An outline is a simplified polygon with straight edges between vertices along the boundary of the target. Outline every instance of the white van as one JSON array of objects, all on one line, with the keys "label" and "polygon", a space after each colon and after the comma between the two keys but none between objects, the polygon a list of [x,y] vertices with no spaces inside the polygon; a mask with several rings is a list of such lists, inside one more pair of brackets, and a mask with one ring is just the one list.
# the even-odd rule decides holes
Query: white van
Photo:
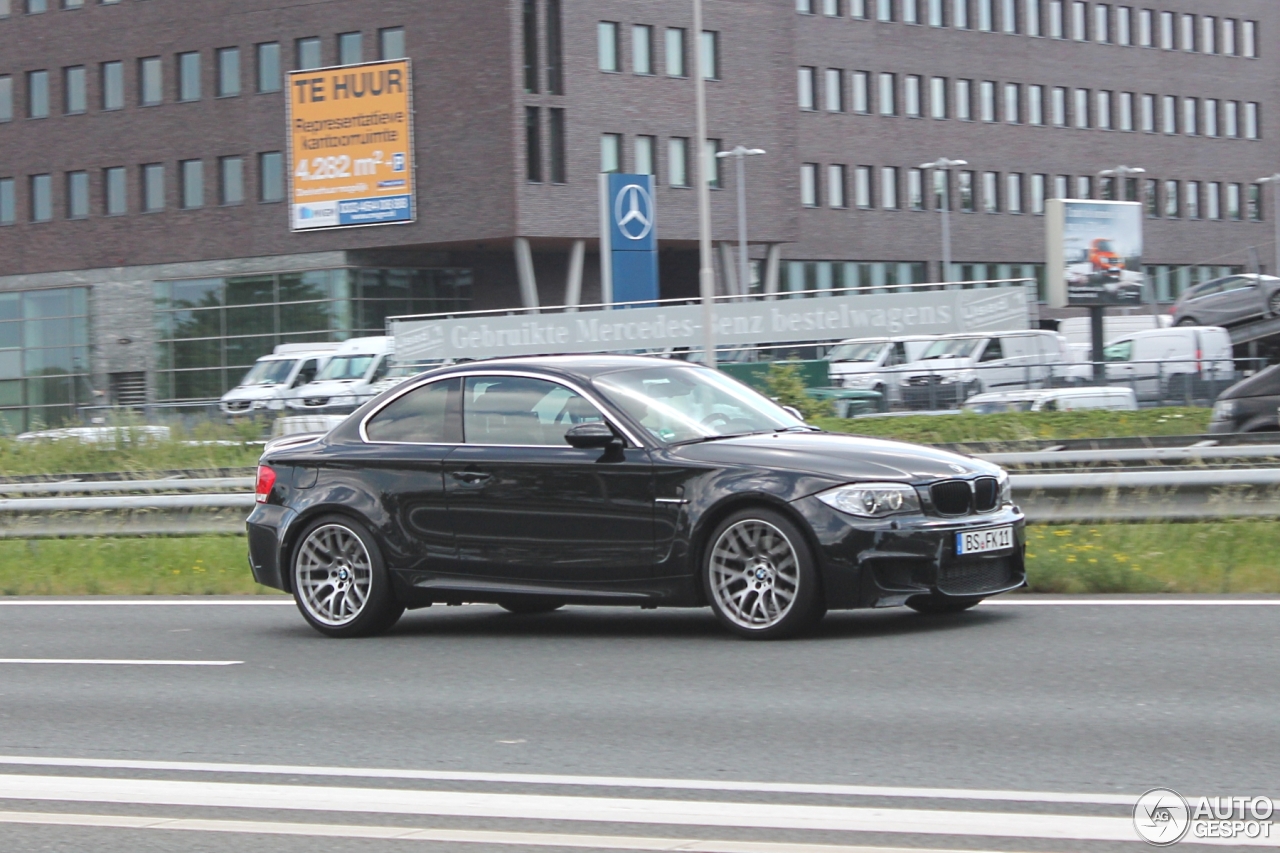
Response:
[{"label": "white van", "polygon": [[915,408],[956,407],[970,396],[990,390],[1016,390],[1045,387],[1067,380],[1073,368],[1073,358],[1067,340],[1055,332],[1044,330],[1022,330],[1005,332],[952,334],[936,338],[919,358],[902,369],[899,381],[901,394],[908,406]]},{"label": "white van", "polygon": [[1222,389],[1235,378],[1232,345],[1228,332],[1224,328],[1212,326],[1179,326],[1136,333],[1113,340],[1104,349],[1108,382],[1122,384],[1133,388],[1141,401],[1161,400],[1165,397],[1180,398],[1193,391],[1196,381],[1222,383]]},{"label": "white van", "polygon": [[239,384],[221,397],[220,408],[225,414],[242,415],[258,411],[278,411],[284,409],[284,401],[291,391],[313,380],[329,360],[339,345],[322,343],[279,344],[271,354],[259,358],[241,380]]},{"label": "white van", "polygon": [[[1167,314],[1153,315],[1147,312],[1124,315],[1109,315],[1104,317],[1104,342],[1109,342],[1117,338],[1141,332],[1170,326],[1171,317]],[[1092,341],[1091,320],[1088,316],[1064,318],[1058,323],[1058,333],[1066,337],[1072,345],[1079,344],[1090,345]]]},{"label": "white van", "polygon": [[291,413],[312,413],[321,414],[353,411],[374,396],[373,388],[391,368],[393,363],[393,338],[384,336],[351,339],[342,343],[313,381],[293,390],[285,402]]},{"label": "white van", "polygon": [[936,336],[905,336],[844,340],[835,345],[824,357],[829,363],[830,382],[833,386],[862,390],[871,390],[884,394],[895,387],[894,376],[903,366],[919,358]]},{"label": "white van", "polygon": [[1110,387],[1102,386],[984,393],[972,396],[963,405],[962,410],[982,414],[1013,412],[1067,411],[1093,409],[1130,411],[1139,408],[1134,390],[1124,387]]}]

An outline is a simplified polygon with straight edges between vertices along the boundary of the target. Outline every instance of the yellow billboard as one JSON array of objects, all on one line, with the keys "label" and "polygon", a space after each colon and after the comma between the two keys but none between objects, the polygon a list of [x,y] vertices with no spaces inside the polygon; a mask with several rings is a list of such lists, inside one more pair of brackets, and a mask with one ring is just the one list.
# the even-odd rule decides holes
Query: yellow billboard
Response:
[{"label": "yellow billboard", "polygon": [[416,217],[413,174],[412,99],[410,60],[396,60],[291,72],[289,76],[288,120],[291,226],[293,231],[412,222]]}]

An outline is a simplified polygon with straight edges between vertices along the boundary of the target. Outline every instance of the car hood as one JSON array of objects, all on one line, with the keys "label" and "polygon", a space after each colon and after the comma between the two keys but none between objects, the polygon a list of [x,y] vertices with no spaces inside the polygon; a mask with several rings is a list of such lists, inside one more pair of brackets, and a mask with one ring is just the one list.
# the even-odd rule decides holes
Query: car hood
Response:
[{"label": "car hood", "polygon": [[678,446],[671,452],[678,458],[701,462],[801,471],[839,482],[876,481],[921,483],[961,476],[984,474],[996,476],[1003,470],[996,465],[970,457],[921,445],[849,435],[815,432],[752,435]]},{"label": "car hood", "polygon": [[1232,399],[1265,396],[1275,396],[1280,395],[1280,365],[1274,365],[1229,387],[1217,399]]},{"label": "car hood", "polygon": [[331,396],[356,393],[365,393],[364,381],[360,380],[330,380],[307,383],[296,390],[292,396],[308,398],[312,397]]},{"label": "car hood", "polygon": [[244,401],[244,400],[253,401],[275,398],[281,395],[285,388],[282,384],[274,384],[270,385],[238,386],[225,393],[221,398],[222,402]]},{"label": "car hood", "polygon": [[948,370],[966,369],[972,367],[971,359],[967,358],[939,358],[913,362],[903,367],[902,371],[911,374],[922,374]]},{"label": "car hood", "polygon": [[829,373],[834,374],[857,374],[878,372],[885,369],[880,366],[877,362],[832,362],[829,367]]}]

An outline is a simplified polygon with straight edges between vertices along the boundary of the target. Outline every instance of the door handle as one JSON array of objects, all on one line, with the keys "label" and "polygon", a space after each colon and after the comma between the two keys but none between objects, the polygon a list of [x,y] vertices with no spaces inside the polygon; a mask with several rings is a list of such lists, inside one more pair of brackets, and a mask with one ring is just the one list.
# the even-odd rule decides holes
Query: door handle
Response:
[{"label": "door handle", "polygon": [[468,485],[480,485],[486,482],[492,478],[492,474],[475,471],[455,471],[450,474],[455,480]]}]

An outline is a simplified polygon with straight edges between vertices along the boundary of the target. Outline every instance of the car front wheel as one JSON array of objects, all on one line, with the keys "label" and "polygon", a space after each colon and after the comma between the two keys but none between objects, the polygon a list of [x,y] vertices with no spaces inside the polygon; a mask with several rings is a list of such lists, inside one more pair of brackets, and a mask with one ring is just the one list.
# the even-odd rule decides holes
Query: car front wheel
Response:
[{"label": "car front wheel", "polygon": [[806,540],[798,526],[780,513],[760,506],[735,512],[717,526],[710,537],[702,559],[702,578],[706,595],[718,620],[734,634],[753,639],[775,639],[794,636],[812,628],[825,612],[815,560]]},{"label": "car front wheel", "polygon": [[364,526],[344,516],[331,515],[319,518],[307,527],[293,556],[291,581],[295,601],[304,618],[318,631],[330,637],[345,638],[371,636],[386,632],[399,618],[405,609],[396,599],[390,587],[390,580],[375,540]]},{"label": "car front wheel", "polygon": [[1185,317],[1178,321],[1177,326],[1193,326],[1198,325],[1197,321],[1193,318]]}]

